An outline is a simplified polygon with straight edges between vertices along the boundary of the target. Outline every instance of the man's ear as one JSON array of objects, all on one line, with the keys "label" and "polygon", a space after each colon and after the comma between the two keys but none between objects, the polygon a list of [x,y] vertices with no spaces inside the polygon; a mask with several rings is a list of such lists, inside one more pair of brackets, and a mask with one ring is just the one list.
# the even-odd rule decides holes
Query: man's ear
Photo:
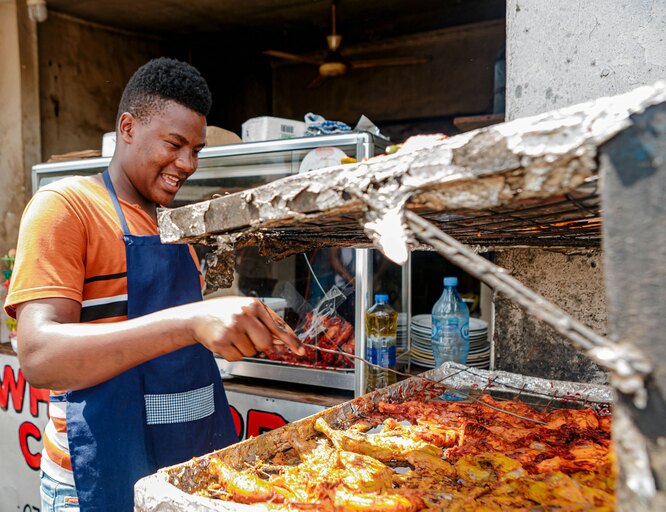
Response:
[{"label": "man's ear", "polygon": [[134,135],[135,127],[137,120],[132,114],[128,112],[121,113],[118,123],[117,132],[117,139],[121,139],[127,144],[131,144]]}]

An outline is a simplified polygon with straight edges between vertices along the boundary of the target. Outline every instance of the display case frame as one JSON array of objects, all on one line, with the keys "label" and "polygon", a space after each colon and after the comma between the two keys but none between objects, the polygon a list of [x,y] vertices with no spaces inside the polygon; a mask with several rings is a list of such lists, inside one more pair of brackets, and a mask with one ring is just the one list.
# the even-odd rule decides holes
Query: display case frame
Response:
[{"label": "display case frame", "polygon": [[[197,184],[212,178],[263,178],[267,182],[287,176],[298,174],[300,163],[306,154],[313,149],[327,147],[339,148],[360,162],[383,152],[389,143],[388,139],[366,132],[351,133],[245,143],[206,147],[199,153],[199,165],[195,174],[191,176],[176,197],[177,205],[189,204],[208,199],[205,195],[209,190],[204,186],[200,192],[196,190]],[[222,372],[227,375],[303,384],[353,392],[356,397],[364,393],[365,367],[356,359],[352,370],[333,370],[293,366],[253,358],[231,363],[218,357],[218,364]],[[355,270],[355,295],[354,324],[357,356],[365,357],[365,336],[364,311],[372,305],[373,290],[372,249],[354,249],[356,261]],[[37,164],[32,168],[32,188],[33,194],[42,186],[58,179],[76,175],[84,176],[103,172],[111,161],[110,157]],[[409,326],[411,268],[408,262],[402,269],[401,301]]]}]

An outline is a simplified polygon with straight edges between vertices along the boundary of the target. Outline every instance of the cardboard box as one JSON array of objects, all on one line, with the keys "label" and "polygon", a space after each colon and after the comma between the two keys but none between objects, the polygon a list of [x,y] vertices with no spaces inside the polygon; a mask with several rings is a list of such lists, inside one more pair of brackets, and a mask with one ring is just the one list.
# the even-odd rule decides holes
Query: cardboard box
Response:
[{"label": "cardboard box", "polygon": [[249,142],[292,138],[304,136],[305,130],[305,123],[300,121],[275,117],[264,116],[249,119],[242,124],[242,138],[243,142]]}]

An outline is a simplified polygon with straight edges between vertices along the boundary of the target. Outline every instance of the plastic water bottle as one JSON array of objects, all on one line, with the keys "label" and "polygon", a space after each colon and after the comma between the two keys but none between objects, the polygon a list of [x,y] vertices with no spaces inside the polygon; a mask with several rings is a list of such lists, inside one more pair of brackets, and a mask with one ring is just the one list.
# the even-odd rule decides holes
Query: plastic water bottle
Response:
[{"label": "plastic water bottle", "polygon": [[[444,277],[444,290],[440,298],[433,307],[432,314],[432,326],[431,343],[436,367],[441,366],[444,362],[449,361],[465,364],[469,350],[469,311],[466,305],[458,293],[457,288],[458,281],[456,277]],[[454,392],[444,393],[441,397],[448,400],[462,400],[463,396]]]},{"label": "plastic water bottle", "polygon": [[469,311],[466,305],[459,295],[456,287],[458,281],[456,277],[444,277],[444,290],[441,296],[432,309],[432,333],[431,337],[432,347],[436,367],[441,366],[444,362],[449,361],[465,364],[469,350]]},{"label": "plastic water bottle", "polygon": [[[398,314],[388,303],[388,295],[378,294],[375,297],[375,304],[365,312],[365,320],[367,337],[366,344],[366,359],[370,362],[383,368],[396,369],[396,347]],[[368,366],[367,371],[366,390],[370,391],[381,388],[396,382],[396,374],[376,367]]]}]

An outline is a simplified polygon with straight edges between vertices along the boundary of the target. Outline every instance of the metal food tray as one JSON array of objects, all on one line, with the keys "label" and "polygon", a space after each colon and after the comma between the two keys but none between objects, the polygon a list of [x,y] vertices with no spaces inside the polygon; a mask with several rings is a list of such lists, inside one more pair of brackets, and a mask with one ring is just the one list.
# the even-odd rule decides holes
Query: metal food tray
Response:
[{"label": "metal food tray", "polygon": [[[605,386],[543,379],[505,372],[480,370],[455,363],[446,363],[441,367],[425,372],[422,376],[443,382],[470,395],[485,393],[499,399],[517,398],[534,407],[564,407],[577,408],[588,406],[599,410],[608,409],[612,399],[610,387]],[[278,452],[288,458],[295,440],[301,445],[313,444],[320,435],[314,429],[314,423],[320,417],[336,428],[344,428],[352,424],[354,420],[373,411],[378,401],[404,400],[430,386],[429,382],[416,376],[388,387],[353,399],[277,429],[206,455],[198,460],[217,457],[232,467],[240,469],[247,463],[251,464],[258,458],[269,462]],[[206,487],[212,481],[207,472],[192,462],[188,461],[159,471],[140,480],[135,486],[135,512],[148,512],[260,511],[269,509],[262,504],[247,505],[206,498],[190,494]],[[294,453],[294,464],[298,463],[298,456]]]},{"label": "metal food tray", "polygon": [[256,378],[324,387],[342,390],[355,390],[355,385],[354,369],[322,368],[295,364],[267,359],[251,358],[245,358],[239,361],[231,362],[218,358],[218,366],[222,372],[233,376],[242,377]]}]

